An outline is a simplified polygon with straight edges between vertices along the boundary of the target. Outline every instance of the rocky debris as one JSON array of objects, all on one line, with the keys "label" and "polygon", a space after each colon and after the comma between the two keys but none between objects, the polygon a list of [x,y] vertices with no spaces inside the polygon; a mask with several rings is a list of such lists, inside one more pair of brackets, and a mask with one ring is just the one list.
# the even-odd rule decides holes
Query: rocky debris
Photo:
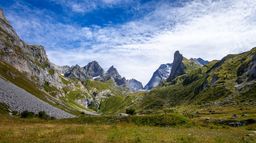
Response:
[{"label": "rocky debris", "polygon": [[168,78],[171,72],[172,64],[168,63],[166,64],[164,64],[160,65],[160,66],[153,74],[153,75],[150,80],[146,85],[144,88],[144,89],[149,90],[158,86],[164,81]]},{"label": "rocky debris", "polygon": [[143,89],[143,87],[142,83],[134,79],[130,79],[132,80],[127,80],[127,85],[130,91],[138,91]]},{"label": "rocky debris", "polygon": [[247,119],[239,121],[235,120],[219,120],[214,122],[217,122],[218,124],[222,124],[234,127],[238,127],[247,125],[254,124],[256,123],[256,119]]},{"label": "rocky debris", "polygon": [[44,111],[49,115],[56,118],[70,118],[75,117],[75,116],[57,108],[47,103],[32,95],[26,91],[20,88],[15,85],[0,78],[0,102],[7,104],[12,111],[16,111],[20,113],[27,110],[28,111],[32,112],[37,113],[41,111]]},{"label": "rocky debris", "polygon": [[176,77],[181,75],[185,73],[185,67],[182,61],[183,61],[183,56],[178,52],[180,51],[176,51],[174,55],[174,59],[172,65],[172,67],[170,75],[167,80],[168,81],[170,82],[171,81],[176,78]]}]

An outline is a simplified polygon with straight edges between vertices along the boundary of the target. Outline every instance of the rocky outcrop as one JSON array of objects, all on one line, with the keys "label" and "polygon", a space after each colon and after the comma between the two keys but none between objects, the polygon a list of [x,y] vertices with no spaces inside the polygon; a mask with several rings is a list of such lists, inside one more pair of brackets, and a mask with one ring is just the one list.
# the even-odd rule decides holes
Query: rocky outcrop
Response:
[{"label": "rocky outcrop", "polygon": [[81,67],[78,65],[72,66],[71,68],[67,68],[67,69],[64,74],[65,77],[74,78],[81,80],[92,79],[99,78],[99,79],[103,78],[104,72],[103,68],[97,63],[99,62],[93,61],[89,63],[86,66],[82,67]]},{"label": "rocky outcrop", "polygon": [[87,78],[89,79],[97,77],[103,77],[104,72],[103,68],[99,65],[97,61],[93,61],[89,63],[84,67],[85,73]]},{"label": "rocky outcrop", "polygon": [[144,89],[149,90],[158,86],[164,81],[168,78],[171,72],[172,64],[166,63],[168,64],[164,64],[160,65],[160,66],[153,74],[153,75],[150,80],[146,85],[144,88]]},{"label": "rocky outcrop", "polygon": [[127,88],[131,91],[137,91],[143,89],[143,87],[142,83],[134,79],[128,80],[120,75],[117,70],[114,66],[111,66],[107,71],[104,76],[104,80],[107,80],[112,79],[116,84],[118,86]]},{"label": "rocky outcrop", "polygon": [[56,70],[56,71],[62,75],[63,75],[69,71],[71,67],[66,65],[64,66],[59,66],[52,63],[50,64],[53,65]]},{"label": "rocky outcrop", "polygon": [[142,83],[134,79],[130,79],[132,80],[127,80],[127,87],[128,87],[130,91],[138,91],[143,89],[143,87]]},{"label": "rocky outcrop", "polygon": [[170,82],[171,81],[176,78],[176,77],[181,75],[185,73],[185,67],[182,61],[183,61],[183,56],[178,52],[180,51],[176,51],[174,55],[174,59],[172,65],[172,67],[170,75],[167,80],[168,81]]},{"label": "rocky outcrop", "polygon": [[16,111],[20,113],[24,111],[28,111],[32,112],[37,113],[41,111],[44,111],[49,115],[56,118],[70,118],[75,117],[75,116],[57,108],[47,103],[32,95],[26,91],[20,88],[15,85],[0,78],[0,102],[5,103],[9,107],[11,111]]},{"label": "rocky outcrop", "polygon": [[189,60],[195,63],[200,66],[203,66],[209,63],[208,61],[204,60],[201,58],[192,58]]},{"label": "rocky outcrop", "polygon": [[106,80],[113,79],[111,80],[115,81],[116,85],[124,87],[126,86],[126,79],[119,74],[117,70],[114,66],[111,66],[107,71],[105,74],[104,79]]},{"label": "rocky outcrop", "polygon": [[247,74],[248,74],[248,81],[256,80],[256,56],[255,54],[252,58],[252,60],[249,66]]},{"label": "rocky outcrop", "polygon": [[117,69],[113,66],[111,66],[107,71],[105,75],[105,77],[107,80],[111,78],[118,79],[118,78],[121,79],[122,78],[120,74],[118,73]]},{"label": "rocky outcrop", "polygon": [[11,65],[17,69],[21,72],[26,73],[26,74],[28,78],[32,78],[32,76],[41,87],[47,82],[58,88],[61,88],[62,84],[61,80],[58,75],[58,74],[53,71],[55,71],[54,66],[51,65],[48,59],[45,51],[43,47],[42,46],[34,45],[28,45],[20,39],[9,23],[4,16],[2,10],[0,13],[0,60],[7,63]]},{"label": "rocky outcrop", "polygon": [[81,80],[83,80],[87,79],[86,72],[84,68],[79,66],[80,65],[77,65],[73,66],[69,69],[68,70],[64,75],[65,77],[74,78]]}]

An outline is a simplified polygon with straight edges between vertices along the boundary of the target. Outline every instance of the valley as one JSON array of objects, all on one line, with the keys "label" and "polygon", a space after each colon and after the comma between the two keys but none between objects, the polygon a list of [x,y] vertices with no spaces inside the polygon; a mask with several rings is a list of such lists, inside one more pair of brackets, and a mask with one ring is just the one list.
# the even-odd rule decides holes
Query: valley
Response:
[{"label": "valley", "polygon": [[68,66],[58,66],[50,61],[43,46],[26,44],[17,34],[1,10],[0,15],[0,142],[22,142],[26,143],[47,142],[103,142],[140,142],[144,143],[161,142],[190,143],[194,142],[223,143],[256,143],[256,48],[237,54],[231,54],[224,57],[220,60],[207,61],[201,58],[185,58],[179,51],[175,51],[173,61],[167,61],[156,69],[148,83],[143,87],[142,83],[135,79],[127,79],[119,74],[118,69],[112,66],[105,71],[96,60],[82,66],[78,65]]}]

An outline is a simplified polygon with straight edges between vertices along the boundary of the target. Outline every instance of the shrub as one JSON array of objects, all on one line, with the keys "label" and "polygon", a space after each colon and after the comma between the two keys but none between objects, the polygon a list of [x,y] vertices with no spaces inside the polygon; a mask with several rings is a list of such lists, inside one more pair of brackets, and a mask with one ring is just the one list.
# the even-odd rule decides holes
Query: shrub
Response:
[{"label": "shrub", "polygon": [[130,115],[135,115],[136,113],[134,108],[128,108],[127,110],[126,108],[126,113]]},{"label": "shrub", "polygon": [[16,111],[12,111],[12,115],[17,115],[20,114]]},{"label": "shrub", "polygon": [[174,114],[171,114],[167,115],[153,115],[139,116],[135,116],[131,117],[131,122],[136,124],[138,125],[142,125],[159,126],[173,126],[180,125],[184,124],[188,122],[188,119],[183,116],[178,115]]},{"label": "shrub", "polygon": [[55,71],[53,69],[49,69],[51,70],[48,70],[48,72],[50,75],[54,75]]},{"label": "shrub", "polygon": [[21,118],[31,118],[35,116],[36,115],[32,112],[30,112],[26,110],[25,112],[24,110],[21,114]]},{"label": "shrub", "polygon": [[42,119],[50,119],[50,117],[45,111],[41,111],[38,113],[38,117]]}]

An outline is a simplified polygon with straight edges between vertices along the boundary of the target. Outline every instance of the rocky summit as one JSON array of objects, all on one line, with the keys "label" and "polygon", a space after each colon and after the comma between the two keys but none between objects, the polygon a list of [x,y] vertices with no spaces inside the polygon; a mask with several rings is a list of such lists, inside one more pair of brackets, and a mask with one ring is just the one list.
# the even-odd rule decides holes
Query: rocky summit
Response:
[{"label": "rocky summit", "polygon": [[163,82],[169,77],[171,72],[172,64],[167,63],[169,64],[164,64],[160,65],[160,66],[153,74],[151,78],[144,88],[144,89],[149,90],[158,86]]},{"label": "rocky summit", "polygon": [[170,75],[167,80],[167,81],[171,81],[178,76],[184,74],[185,67],[182,61],[183,61],[183,56],[178,52],[180,51],[176,51],[174,54],[174,59],[172,65],[172,67]]}]

